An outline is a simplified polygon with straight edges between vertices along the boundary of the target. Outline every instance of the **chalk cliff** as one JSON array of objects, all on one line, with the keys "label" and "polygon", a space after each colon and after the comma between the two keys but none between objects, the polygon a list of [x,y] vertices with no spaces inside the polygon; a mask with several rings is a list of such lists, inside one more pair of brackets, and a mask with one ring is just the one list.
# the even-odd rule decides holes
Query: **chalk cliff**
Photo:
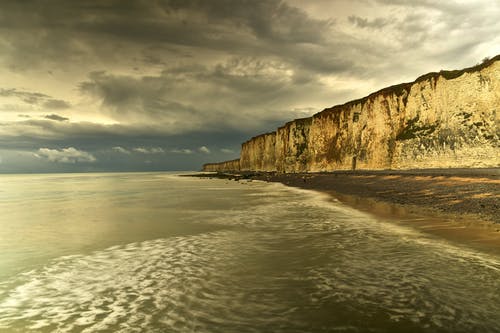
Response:
[{"label": "chalk cliff", "polygon": [[500,167],[500,136],[498,114],[500,110],[500,55],[477,66],[461,70],[425,74],[413,82],[389,87],[376,92],[364,98],[326,109],[310,117],[289,122],[274,132],[257,136],[242,144],[241,154],[239,160],[204,165],[204,171],[249,171],[310,172],[356,169],[380,169]]},{"label": "chalk cliff", "polygon": [[236,172],[240,171],[240,159],[236,159],[228,161],[216,163],[210,163],[204,164],[203,169],[204,171],[211,172],[217,172],[221,171],[228,172]]}]

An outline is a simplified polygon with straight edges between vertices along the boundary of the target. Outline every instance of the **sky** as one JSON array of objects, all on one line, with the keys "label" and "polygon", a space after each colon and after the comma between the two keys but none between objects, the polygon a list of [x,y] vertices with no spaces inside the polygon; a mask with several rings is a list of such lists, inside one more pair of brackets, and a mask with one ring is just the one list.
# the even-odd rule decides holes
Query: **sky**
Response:
[{"label": "sky", "polygon": [[241,143],[256,135],[270,131],[290,120],[310,116],[328,107],[361,97],[389,85],[412,81],[427,72],[468,67],[500,53],[500,0],[200,0],[55,0],[35,1],[1,0],[0,5],[0,173],[77,172],[177,170],[199,170],[203,163],[234,159],[239,156]]}]

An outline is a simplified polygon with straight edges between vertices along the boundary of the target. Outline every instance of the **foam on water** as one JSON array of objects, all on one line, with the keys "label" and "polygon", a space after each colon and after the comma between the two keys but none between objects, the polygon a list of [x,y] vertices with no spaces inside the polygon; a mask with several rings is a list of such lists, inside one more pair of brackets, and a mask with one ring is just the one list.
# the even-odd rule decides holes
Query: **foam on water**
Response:
[{"label": "foam on water", "polygon": [[[497,311],[500,305],[500,258],[456,245],[413,229],[378,219],[331,200],[328,196],[311,191],[291,189],[281,185],[256,182],[239,184],[187,179],[185,189],[197,189],[192,195],[222,204],[215,206],[186,200],[182,217],[191,223],[221,225],[219,229],[121,244],[90,252],[56,257],[37,268],[12,276],[0,283],[0,331],[81,332],[115,331],[126,332],[274,332],[439,331],[461,332],[476,331],[499,332]],[[156,176],[153,180],[175,181],[171,176]],[[182,204],[184,199],[176,198],[175,205]],[[138,194],[125,196],[131,200]],[[157,195],[166,190],[159,187]]]},{"label": "foam on water", "polygon": [[[6,328],[22,320],[30,329],[49,328],[64,332],[70,332],[77,328],[85,328],[83,332],[93,332],[104,329],[139,330],[149,327],[153,321],[162,319],[168,327],[193,328],[203,324],[195,318],[202,317],[204,307],[214,307],[213,299],[225,296],[212,294],[216,287],[211,285],[224,270],[224,262],[232,260],[231,256],[233,244],[221,233],[189,237],[178,237],[171,239],[162,239],[111,247],[87,256],[79,255],[59,258],[40,270],[24,273],[21,279],[4,283],[0,292],[0,328]],[[201,316],[196,316],[192,309],[194,303]],[[232,308],[222,308],[223,312],[230,312]],[[215,303],[223,306],[224,302],[219,301]],[[157,318],[160,313],[164,314],[161,318]]]}]

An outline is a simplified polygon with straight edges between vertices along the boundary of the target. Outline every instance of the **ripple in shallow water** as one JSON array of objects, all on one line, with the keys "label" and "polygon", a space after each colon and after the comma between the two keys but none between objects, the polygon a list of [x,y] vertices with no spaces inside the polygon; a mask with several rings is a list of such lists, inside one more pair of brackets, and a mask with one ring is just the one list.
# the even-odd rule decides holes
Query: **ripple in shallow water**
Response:
[{"label": "ripple in shallow water", "polygon": [[[462,331],[479,328],[493,329],[495,320],[495,304],[500,304],[498,295],[477,292],[484,298],[469,300],[471,284],[460,286],[462,282],[476,279],[475,274],[483,274],[479,288],[492,291],[499,287],[497,262],[470,261],[450,250],[431,258],[423,257],[420,264],[415,264],[415,241],[399,241],[400,252],[379,256],[385,251],[391,251],[393,244],[371,256],[369,247],[358,243],[356,251],[348,250],[354,240],[311,233],[299,234],[285,230],[282,236],[291,247],[279,250],[272,244],[277,240],[267,233],[222,231],[201,235],[154,240],[113,247],[85,256],[78,255],[59,258],[42,269],[25,273],[20,278],[4,283],[0,290],[0,329],[69,332],[119,331],[124,332],[158,331],[181,332],[261,332],[265,327],[275,332],[304,331],[355,331],[386,328]],[[450,253],[454,253],[456,267],[429,274],[428,268],[450,261]],[[464,270],[463,263],[471,267]]]},{"label": "ripple in shallow water", "polygon": [[16,276],[0,285],[0,331],[113,332],[322,332],[447,331],[452,332],[499,331],[498,309],[500,305],[500,264],[497,258],[454,246],[438,239],[427,237],[414,230],[377,220],[341,205],[333,204],[310,192],[289,190],[275,186],[261,190],[246,191],[229,209],[206,207],[191,207],[189,218],[230,228],[207,233],[151,240],[112,247],[89,254],[61,257],[50,262],[42,268]]},{"label": "ripple in shallow water", "polygon": [[224,272],[233,259],[232,254],[236,253],[231,247],[242,246],[231,241],[234,237],[223,237],[224,233],[215,233],[199,236],[157,240],[112,247],[88,256],[72,256],[60,258],[41,270],[25,273],[21,282],[15,281],[18,285],[9,291],[12,285],[6,284],[0,294],[0,328],[23,325],[30,329],[57,329],[61,332],[69,332],[78,328],[85,332],[119,329],[125,331],[138,331],[163,324],[173,330],[183,331],[201,328],[217,319],[206,311],[217,312],[227,326],[230,321],[246,320],[231,305],[235,295],[224,295],[225,285]]}]

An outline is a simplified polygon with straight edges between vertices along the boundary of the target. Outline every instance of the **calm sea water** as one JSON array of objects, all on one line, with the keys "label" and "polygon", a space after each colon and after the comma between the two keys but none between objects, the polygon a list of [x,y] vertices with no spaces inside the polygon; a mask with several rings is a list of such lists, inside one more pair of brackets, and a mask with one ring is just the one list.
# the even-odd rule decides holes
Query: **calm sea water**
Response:
[{"label": "calm sea water", "polygon": [[228,181],[179,177],[166,173],[134,174],[0,175],[0,332],[394,332],[500,332],[500,257],[472,250],[394,223],[378,219],[330,200],[323,195],[260,182],[240,183]]}]

